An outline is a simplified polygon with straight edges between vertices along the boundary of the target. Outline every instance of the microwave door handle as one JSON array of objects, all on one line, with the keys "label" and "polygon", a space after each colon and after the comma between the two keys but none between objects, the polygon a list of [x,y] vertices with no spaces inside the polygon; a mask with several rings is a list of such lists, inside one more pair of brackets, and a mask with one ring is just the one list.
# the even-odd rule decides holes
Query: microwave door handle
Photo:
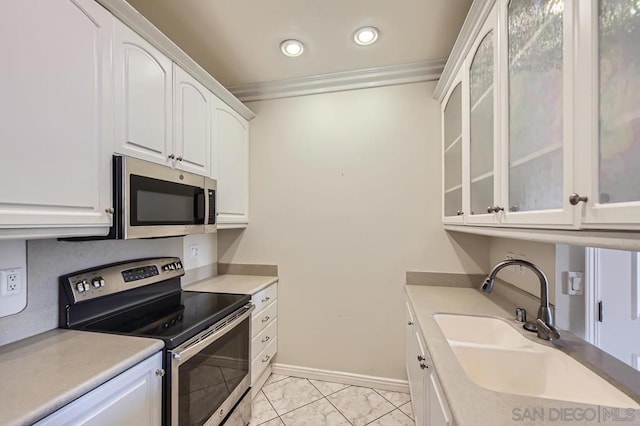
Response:
[{"label": "microwave door handle", "polygon": [[209,202],[208,191],[206,187],[205,187],[203,188],[202,188],[204,200],[203,222],[203,226],[208,224],[208,220]]},{"label": "microwave door handle", "polygon": [[[179,366],[198,353],[202,348],[207,346],[216,340],[223,336],[234,328],[251,315],[256,306],[251,304],[251,307],[240,316],[232,321],[232,322],[226,325],[221,329],[213,333],[197,343],[183,348],[179,348],[174,352],[172,351],[173,364]],[[207,333],[207,329],[201,333]]]}]

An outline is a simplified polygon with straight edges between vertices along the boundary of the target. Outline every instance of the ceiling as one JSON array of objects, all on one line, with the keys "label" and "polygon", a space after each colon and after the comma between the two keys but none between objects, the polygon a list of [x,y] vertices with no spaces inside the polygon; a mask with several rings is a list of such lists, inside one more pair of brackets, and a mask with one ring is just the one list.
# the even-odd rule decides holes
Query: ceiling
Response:
[{"label": "ceiling", "polygon": [[[244,84],[279,80],[446,58],[449,54],[473,0],[126,0],[227,88]],[[379,28],[381,34],[377,44],[363,47],[356,45],[351,37],[358,27],[367,25]],[[279,42],[289,38],[300,39],[306,46],[305,54],[296,58],[286,57],[280,53]]]}]

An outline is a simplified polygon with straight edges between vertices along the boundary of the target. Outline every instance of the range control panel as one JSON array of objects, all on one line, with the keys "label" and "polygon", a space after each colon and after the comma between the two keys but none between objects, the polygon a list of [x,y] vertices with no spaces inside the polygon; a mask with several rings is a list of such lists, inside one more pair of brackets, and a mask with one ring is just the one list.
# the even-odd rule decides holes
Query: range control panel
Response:
[{"label": "range control panel", "polygon": [[93,299],[162,281],[168,279],[184,275],[183,264],[178,257],[148,259],[112,265],[85,271],[70,275],[61,278],[62,284],[72,296],[75,303]]}]

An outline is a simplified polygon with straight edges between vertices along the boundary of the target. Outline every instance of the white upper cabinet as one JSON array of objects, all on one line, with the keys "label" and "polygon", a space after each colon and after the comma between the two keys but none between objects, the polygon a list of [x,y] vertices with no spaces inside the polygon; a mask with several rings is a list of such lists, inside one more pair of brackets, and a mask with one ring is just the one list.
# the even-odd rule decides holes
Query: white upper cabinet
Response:
[{"label": "white upper cabinet", "polygon": [[581,68],[586,70],[583,91],[593,95],[580,100],[580,105],[586,107],[583,111],[584,123],[579,138],[590,144],[590,149],[584,149],[577,153],[576,157],[584,172],[581,181],[585,183],[577,192],[581,197],[587,197],[586,201],[578,202],[577,208],[581,215],[583,227],[635,229],[640,229],[640,4],[633,1],[612,0],[586,1],[581,10],[581,28],[586,30],[580,37],[584,42],[579,51],[585,55]]},{"label": "white upper cabinet", "polygon": [[499,149],[497,126],[497,106],[496,97],[497,89],[495,67],[497,61],[496,22],[496,12],[495,7],[488,17],[465,63],[465,76],[468,80],[468,103],[469,131],[468,144],[469,148],[468,167],[469,204],[468,213],[465,217],[465,222],[475,224],[497,224],[501,207],[497,203],[500,197],[499,175],[496,171],[496,166],[499,161]]},{"label": "white upper cabinet", "polygon": [[503,99],[504,113],[502,117],[505,146],[502,163],[505,185],[503,195],[504,213],[501,223],[508,224],[541,226],[550,225],[570,225],[573,221],[573,211],[568,201],[568,196],[573,185],[572,162],[572,55],[571,28],[572,4],[567,6],[563,0],[513,0],[503,2],[502,10],[505,40],[502,61],[504,95]]},{"label": "white upper cabinet", "polygon": [[112,111],[111,92],[112,88],[111,41],[113,17],[93,0],[56,0],[40,1],[8,0],[3,2],[0,17],[0,54],[3,64],[0,68],[0,106],[3,118],[0,129],[3,157],[0,176],[0,238],[23,238],[106,234],[111,223],[111,215],[107,212],[111,208],[110,147],[103,141],[111,139],[112,126],[109,118]]},{"label": "white upper cabinet", "polygon": [[464,218],[463,193],[463,129],[466,129],[463,125],[463,84],[462,80],[457,80],[446,97],[442,108],[443,172],[443,223],[463,223]]},{"label": "white upper cabinet", "polygon": [[172,61],[120,21],[115,20],[114,66],[115,72],[115,104],[116,108],[115,121],[115,151],[149,161],[170,165],[177,156],[173,151],[172,114],[173,90]]},{"label": "white upper cabinet", "polygon": [[217,148],[217,196],[218,228],[225,228],[244,227],[248,223],[249,185],[249,153],[248,122],[220,100],[216,100],[214,111],[214,129]]},{"label": "white upper cabinet", "polygon": [[202,175],[211,176],[211,156],[212,128],[211,124],[213,95],[202,85],[178,66],[174,64],[174,127],[175,131],[173,161],[178,168]]}]

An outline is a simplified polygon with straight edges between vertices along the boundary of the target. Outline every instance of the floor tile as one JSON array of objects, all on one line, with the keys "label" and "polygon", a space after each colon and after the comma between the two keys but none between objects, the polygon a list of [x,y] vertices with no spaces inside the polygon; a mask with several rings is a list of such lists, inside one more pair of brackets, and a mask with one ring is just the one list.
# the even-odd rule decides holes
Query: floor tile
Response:
[{"label": "floor tile", "polygon": [[415,419],[414,416],[413,409],[411,401],[399,407],[401,411],[402,411],[410,417],[410,418]]},{"label": "floor tile", "polygon": [[368,425],[381,426],[414,426],[415,422],[400,410],[397,409],[389,413],[371,423]]},{"label": "floor tile", "polygon": [[250,426],[254,426],[259,425],[267,421],[277,418],[278,416],[276,412],[266,398],[263,392],[259,392],[252,402],[252,414]]},{"label": "floor tile", "polygon": [[286,426],[350,426],[350,424],[339,411],[324,398],[300,408],[284,415],[281,418]]},{"label": "floor tile", "polygon": [[384,390],[375,389],[376,393],[377,392],[394,405],[394,406],[399,407],[410,401],[410,396],[408,393],[404,393]]},{"label": "floor tile", "polygon": [[284,379],[289,378],[289,376],[275,374],[271,374],[267,380],[266,380],[264,385],[266,385],[280,381]]},{"label": "floor tile", "polygon": [[364,425],[394,410],[395,407],[372,389],[360,387],[352,386],[335,393],[326,398],[354,425],[359,426]]},{"label": "floor tile", "polygon": [[279,415],[285,414],[311,402],[321,399],[323,396],[308,380],[290,377],[286,379],[264,386],[262,390],[270,403],[271,403]]},{"label": "floor tile", "polygon": [[[281,420],[280,418],[276,418],[274,419],[273,419],[264,423],[260,424],[260,426],[284,426],[284,424]],[[253,423],[249,424],[252,425],[253,425]]]},{"label": "floor tile", "polygon": [[340,384],[336,383],[317,380],[313,380],[309,379],[309,380],[325,397],[331,394],[346,388],[350,385]]}]

